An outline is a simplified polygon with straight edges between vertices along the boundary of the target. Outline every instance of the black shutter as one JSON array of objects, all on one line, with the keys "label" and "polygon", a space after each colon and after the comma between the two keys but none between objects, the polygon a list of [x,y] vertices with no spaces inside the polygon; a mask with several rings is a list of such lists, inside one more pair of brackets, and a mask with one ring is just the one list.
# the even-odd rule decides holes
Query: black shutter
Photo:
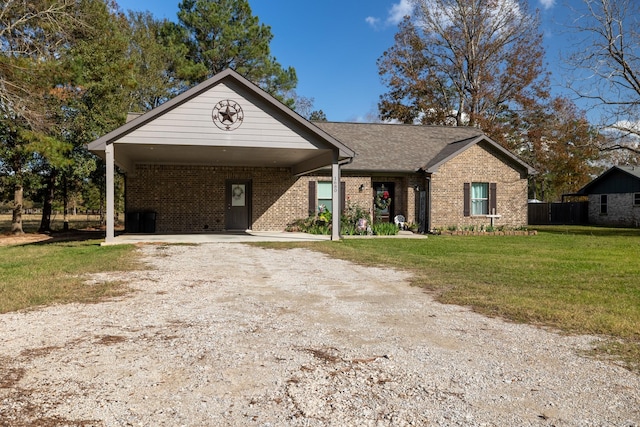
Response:
[{"label": "black shutter", "polygon": [[489,188],[489,214],[497,214],[497,199],[496,194],[497,184],[495,183],[490,183]]},{"label": "black shutter", "polygon": [[309,207],[309,215],[311,216],[315,215],[317,198],[316,197],[316,181],[309,181],[309,201],[308,199]]},{"label": "black shutter", "polygon": [[464,205],[463,209],[464,215],[465,217],[470,216],[470,207],[471,203],[470,198],[470,183],[464,183]]},{"label": "black shutter", "polygon": [[342,180],[340,187],[340,212],[343,214],[346,208],[346,183]]}]

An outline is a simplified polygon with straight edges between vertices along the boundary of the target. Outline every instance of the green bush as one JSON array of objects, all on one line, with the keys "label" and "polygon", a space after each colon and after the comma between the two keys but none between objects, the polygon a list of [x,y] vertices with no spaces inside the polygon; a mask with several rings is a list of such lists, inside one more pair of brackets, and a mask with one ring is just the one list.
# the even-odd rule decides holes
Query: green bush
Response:
[{"label": "green bush", "polygon": [[[286,231],[293,232],[303,232],[311,234],[320,234],[327,235],[331,233],[332,227],[332,213],[327,210],[325,206],[320,206],[317,215],[311,215],[307,218],[303,219],[298,219],[287,225]],[[362,208],[358,205],[347,202],[346,208],[341,217],[341,234],[346,235],[358,235],[367,234],[367,228],[358,228],[358,224],[361,219],[365,220],[366,224],[370,224],[370,217],[367,211]]]},{"label": "green bush", "polygon": [[392,223],[384,222],[379,223],[375,223],[372,228],[373,234],[382,236],[383,235],[397,235],[399,230],[396,224]]}]

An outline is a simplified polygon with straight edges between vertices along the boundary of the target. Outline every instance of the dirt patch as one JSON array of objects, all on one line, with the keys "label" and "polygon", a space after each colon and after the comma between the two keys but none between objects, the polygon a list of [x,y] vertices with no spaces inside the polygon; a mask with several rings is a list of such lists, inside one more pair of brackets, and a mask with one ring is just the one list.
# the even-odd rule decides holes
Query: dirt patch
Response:
[{"label": "dirt patch", "polygon": [[39,242],[43,242],[51,239],[51,236],[44,234],[40,234],[26,233],[21,235],[5,234],[0,234],[0,246],[4,246],[21,245],[35,243]]}]

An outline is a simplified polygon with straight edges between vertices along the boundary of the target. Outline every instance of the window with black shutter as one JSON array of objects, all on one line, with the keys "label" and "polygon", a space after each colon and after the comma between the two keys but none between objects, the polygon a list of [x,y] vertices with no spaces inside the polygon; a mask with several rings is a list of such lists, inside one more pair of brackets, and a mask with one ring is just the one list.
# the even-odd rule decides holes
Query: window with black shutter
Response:
[{"label": "window with black shutter", "polygon": [[[332,185],[331,181],[309,181],[309,201],[308,199],[309,206],[309,215],[315,215],[319,207],[321,206],[331,212],[333,207],[332,202]],[[346,206],[346,184],[343,180],[340,184],[340,209],[342,213],[345,210]]]}]

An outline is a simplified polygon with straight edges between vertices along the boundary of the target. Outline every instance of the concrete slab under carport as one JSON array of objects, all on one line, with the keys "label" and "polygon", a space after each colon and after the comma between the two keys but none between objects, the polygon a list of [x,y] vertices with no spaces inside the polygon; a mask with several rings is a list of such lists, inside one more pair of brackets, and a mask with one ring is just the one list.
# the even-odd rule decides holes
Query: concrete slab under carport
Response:
[{"label": "concrete slab under carport", "polygon": [[[332,240],[330,235],[317,235],[299,232],[286,232],[268,231],[264,232],[252,231],[245,232],[213,233],[175,234],[121,234],[116,236],[114,241],[109,243],[103,241],[102,245],[135,244],[153,243],[186,244],[227,243],[270,242],[301,242],[328,241]],[[343,239],[365,239],[378,238],[383,239],[387,238],[416,239],[425,239],[429,236],[425,234],[415,234],[409,231],[399,231],[398,235],[384,236],[378,236],[344,235],[340,237]]]},{"label": "concrete slab under carport", "polygon": [[113,241],[108,243],[106,241],[103,245],[133,244],[148,243],[189,244],[220,243],[275,242],[325,241],[332,240],[330,235],[315,235],[297,232],[268,232],[246,231],[248,232],[228,233],[210,233],[188,234],[125,234],[117,235]]}]

